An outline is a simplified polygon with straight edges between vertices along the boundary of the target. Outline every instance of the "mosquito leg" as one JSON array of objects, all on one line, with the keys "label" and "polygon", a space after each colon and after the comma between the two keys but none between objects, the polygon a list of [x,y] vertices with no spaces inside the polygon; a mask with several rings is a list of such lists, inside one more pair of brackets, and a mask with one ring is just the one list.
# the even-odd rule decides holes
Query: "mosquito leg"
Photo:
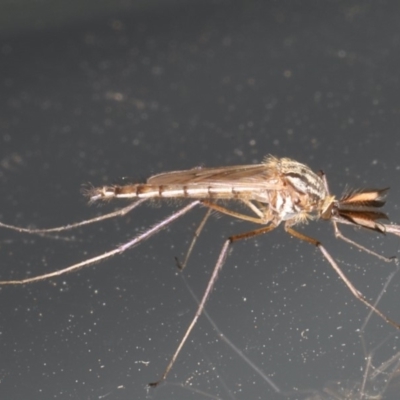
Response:
[{"label": "mosquito leg", "polygon": [[181,263],[177,257],[175,257],[176,262],[179,269],[182,270],[186,267],[189,258],[197,240],[209,217],[211,214],[212,210],[210,207],[207,212],[196,230],[193,237],[184,259],[182,263]]},{"label": "mosquito leg", "polygon": [[239,240],[245,239],[270,232],[272,230],[277,226],[274,225],[270,225],[265,227],[238,235],[231,236],[224,242],[208,283],[194,316],[183,336],[169,363],[158,381],[149,383],[149,387],[156,387],[167,377],[185,343],[188,338],[198,319],[203,312],[205,305],[216,282],[218,275],[224,264],[230,245]]},{"label": "mosquito leg", "polygon": [[385,315],[380,310],[367,300],[365,296],[355,288],[355,287],[343,272],[336,262],[328,252],[319,241],[315,239],[301,233],[295,230],[286,224],[285,225],[285,230],[290,234],[295,237],[299,239],[307,242],[314,245],[319,248],[319,249],[330,264],[344,282],[353,295],[384,320],[396,328],[400,330],[400,325]]},{"label": "mosquito leg", "polygon": [[[237,218],[249,220],[248,216],[234,212],[230,210],[215,204],[208,201],[202,201],[202,204],[210,208],[209,209],[203,220],[201,222],[195,233],[184,260],[182,264],[176,256],[175,258],[178,268],[182,270],[186,267],[188,260],[196,242],[203,228],[211,213],[212,209],[216,210],[220,212]],[[247,200],[242,200],[242,202],[252,210],[256,214],[261,218],[255,219],[260,223],[265,223],[265,216],[263,212],[251,202]],[[252,217],[251,216],[252,222],[255,222]]]},{"label": "mosquito leg", "polygon": [[[239,219],[259,224],[263,224],[264,225],[268,223],[269,221],[264,218],[258,217],[259,218],[250,216],[230,210],[226,208],[211,202],[207,200],[202,200],[201,203],[205,206],[222,213],[233,217]],[[248,205],[245,201],[244,204]]]},{"label": "mosquito leg", "polygon": [[265,212],[263,211],[258,207],[250,201],[248,200],[244,200],[243,198],[242,202],[254,212],[259,218],[264,219],[265,219]]},{"label": "mosquito leg", "polygon": [[183,208],[172,214],[146,231],[130,240],[130,241],[112,250],[75,264],[60,270],[45,274],[20,280],[0,281],[0,285],[20,285],[34,282],[65,274],[93,264],[100,261],[121,253],[134,246],[146,240],[169,225],[171,223],[185,214],[201,202],[195,200]]},{"label": "mosquito leg", "polygon": [[82,221],[62,226],[52,228],[44,229],[36,229],[24,228],[6,224],[0,222],[0,227],[31,234],[38,234],[45,233],[58,232],[67,230],[79,227],[101,221],[118,216],[122,216],[126,214],[141,204],[148,199],[141,199],[123,208],[107,214],[87,220]]},{"label": "mosquito leg", "polygon": [[335,237],[344,241],[357,248],[382,260],[386,262],[389,262],[396,261],[396,257],[387,257],[373,251],[350,239],[342,234],[338,227],[336,222],[332,221],[334,228]]}]

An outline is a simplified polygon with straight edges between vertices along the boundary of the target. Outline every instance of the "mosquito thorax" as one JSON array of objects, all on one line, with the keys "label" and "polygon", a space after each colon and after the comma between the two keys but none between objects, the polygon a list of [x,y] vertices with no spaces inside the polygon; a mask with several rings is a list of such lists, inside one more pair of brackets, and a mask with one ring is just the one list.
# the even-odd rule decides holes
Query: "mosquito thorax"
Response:
[{"label": "mosquito thorax", "polygon": [[265,161],[268,167],[275,171],[277,178],[281,180],[284,189],[270,194],[270,203],[280,219],[284,221],[291,220],[295,223],[301,222],[311,217],[315,212],[319,216],[322,208],[326,210],[325,201],[329,196],[323,179],[315,173],[307,166],[288,158],[282,158],[280,159],[270,156]]},{"label": "mosquito thorax", "polygon": [[313,200],[320,201],[326,198],[328,195],[323,179],[315,173],[307,166],[294,160],[287,158],[275,158],[277,157],[268,156],[265,161],[268,167],[275,169],[278,174],[300,194],[307,195]]}]

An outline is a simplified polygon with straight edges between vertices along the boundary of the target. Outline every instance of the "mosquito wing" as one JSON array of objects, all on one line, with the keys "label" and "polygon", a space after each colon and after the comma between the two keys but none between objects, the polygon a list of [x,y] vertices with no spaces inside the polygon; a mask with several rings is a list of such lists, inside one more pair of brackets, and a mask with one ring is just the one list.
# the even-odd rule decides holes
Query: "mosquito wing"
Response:
[{"label": "mosquito wing", "polygon": [[274,189],[280,180],[276,175],[273,170],[264,164],[257,164],[255,165],[245,165],[214,168],[195,168],[188,170],[168,172],[160,174],[151,177],[147,180],[147,184],[156,185],[222,185],[250,185],[255,187],[259,186],[265,188],[269,186]]}]

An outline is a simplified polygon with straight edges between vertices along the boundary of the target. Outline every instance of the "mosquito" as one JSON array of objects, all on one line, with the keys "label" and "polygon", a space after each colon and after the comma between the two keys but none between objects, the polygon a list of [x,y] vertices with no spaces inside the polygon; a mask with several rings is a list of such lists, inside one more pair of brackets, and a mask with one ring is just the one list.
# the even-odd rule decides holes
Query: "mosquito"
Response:
[{"label": "mosquito", "polygon": [[[144,183],[86,188],[85,193],[90,203],[115,199],[132,199],[136,201],[121,209],[98,217],[67,225],[48,229],[31,229],[0,223],[1,227],[32,234],[40,234],[64,231],[126,214],[145,202],[155,198],[175,198],[192,199],[190,203],[127,242],[111,250],[56,271],[19,280],[0,281],[0,285],[22,285],[56,277],[88,266],[121,253],[146,240],[198,206],[204,206],[207,211],[194,235],[183,261],[176,260],[180,269],[184,269],[198,237],[212,212],[217,212],[238,219],[261,225],[260,228],[228,237],[223,244],[206,288],[195,313],[180,342],[160,378],[148,386],[155,387],[165,380],[202,312],[224,264],[230,246],[235,242],[271,232],[282,223],[286,232],[296,238],[316,246],[353,295],[373,312],[400,331],[400,325],[383,313],[360,292],[347,277],[333,258],[320,241],[295,230],[294,226],[306,223],[310,220],[326,220],[332,223],[335,236],[353,246],[386,262],[394,261],[396,258],[381,255],[343,235],[339,229],[337,224],[345,224],[363,228],[383,234],[390,233],[400,236],[400,226],[381,222],[388,219],[387,215],[379,210],[385,203],[385,198],[388,188],[380,189],[361,189],[348,191],[338,200],[330,193],[324,172],[315,173],[307,166],[291,159],[267,156],[261,164],[208,168],[199,167],[187,170],[162,173],[151,177]],[[241,205],[248,212],[237,212],[234,203]]]}]

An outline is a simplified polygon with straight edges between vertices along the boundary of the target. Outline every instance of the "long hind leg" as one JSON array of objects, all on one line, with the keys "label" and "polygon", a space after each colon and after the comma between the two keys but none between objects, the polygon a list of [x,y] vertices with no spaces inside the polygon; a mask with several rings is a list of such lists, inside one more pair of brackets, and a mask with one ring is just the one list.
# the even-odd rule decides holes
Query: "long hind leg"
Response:
[{"label": "long hind leg", "polygon": [[75,228],[94,223],[118,216],[123,216],[147,200],[148,199],[141,199],[123,208],[117,210],[113,212],[106,214],[90,219],[74,223],[52,228],[38,228],[40,229],[32,228],[25,228],[11,225],[0,222],[0,227],[25,233],[34,234],[50,233],[55,232],[60,232]]},{"label": "long hind leg", "polygon": [[34,282],[47,279],[65,274],[93,264],[100,261],[121,253],[138,244],[146,240],[169,225],[174,221],[182,216],[199,204],[199,201],[194,201],[171,215],[141,234],[138,235],[131,240],[124,244],[123,244],[112,250],[69,266],[63,269],[29,278],[17,280],[0,281],[0,285],[20,285]]}]

